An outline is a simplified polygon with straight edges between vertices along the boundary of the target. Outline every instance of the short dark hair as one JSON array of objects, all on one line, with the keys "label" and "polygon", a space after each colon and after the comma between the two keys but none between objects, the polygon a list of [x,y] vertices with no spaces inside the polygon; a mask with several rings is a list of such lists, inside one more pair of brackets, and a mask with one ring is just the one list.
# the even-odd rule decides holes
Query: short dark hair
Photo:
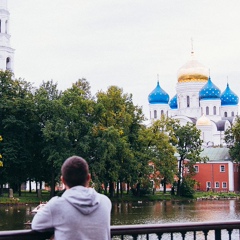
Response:
[{"label": "short dark hair", "polygon": [[61,172],[66,184],[69,188],[80,185],[83,186],[85,186],[86,185],[89,172],[89,170],[88,163],[82,158],[78,156],[72,156],[65,160],[65,161],[62,166],[61,171]]}]

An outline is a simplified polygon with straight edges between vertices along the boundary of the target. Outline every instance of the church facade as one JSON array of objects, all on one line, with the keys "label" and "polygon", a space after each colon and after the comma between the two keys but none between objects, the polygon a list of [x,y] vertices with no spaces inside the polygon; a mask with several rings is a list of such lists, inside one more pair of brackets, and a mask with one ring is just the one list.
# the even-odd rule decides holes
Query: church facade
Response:
[{"label": "church facade", "polygon": [[0,70],[4,70],[2,71],[8,70],[13,72],[14,70],[14,52],[15,50],[11,47],[10,40],[11,36],[9,30],[9,22],[10,14],[8,10],[7,4],[7,0],[0,0]]},{"label": "church facade", "polygon": [[219,191],[240,191],[239,180],[239,168],[238,164],[234,163],[230,157],[228,149],[224,140],[224,133],[233,123],[235,118],[238,114],[238,106],[239,98],[231,89],[228,82],[223,92],[217,87],[210,77],[208,68],[197,61],[192,50],[190,60],[179,69],[177,75],[176,94],[171,100],[168,94],[160,85],[158,80],[157,85],[148,96],[150,115],[150,120],[152,121],[160,118],[163,114],[174,119],[178,119],[182,126],[189,122],[195,124],[198,129],[201,130],[201,138],[203,141],[204,150],[202,154],[209,157],[208,163],[199,163],[195,165],[196,174],[195,178],[198,183],[198,190],[215,189]]}]

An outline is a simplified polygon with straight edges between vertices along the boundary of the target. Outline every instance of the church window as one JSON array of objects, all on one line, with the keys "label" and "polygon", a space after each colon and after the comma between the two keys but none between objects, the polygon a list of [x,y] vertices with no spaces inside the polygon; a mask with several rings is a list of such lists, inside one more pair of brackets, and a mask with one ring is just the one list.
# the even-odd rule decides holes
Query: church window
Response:
[{"label": "church window", "polygon": [[227,117],[227,112],[224,112],[224,117]]},{"label": "church window", "polygon": [[6,60],[6,68],[7,70],[11,70],[11,59],[8,57]]},{"label": "church window", "polygon": [[195,167],[194,165],[195,173],[197,173],[199,172],[199,166],[197,164]]},{"label": "church window", "polygon": [[206,115],[209,115],[209,107],[206,107]]},{"label": "church window", "polygon": [[161,116],[164,115],[164,111],[162,109],[161,112]]},{"label": "church window", "polygon": [[157,112],[158,111],[154,110],[154,117],[156,120],[157,116]]},{"label": "church window", "polygon": [[231,113],[232,117],[234,117],[234,112]]},{"label": "church window", "polygon": [[215,188],[219,188],[219,182],[215,182]]},{"label": "church window", "polygon": [[227,183],[226,182],[222,182],[222,188],[227,188]]},{"label": "church window", "polygon": [[190,107],[190,98],[191,97],[187,96],[187,107]]},{"label": "church window", "polygon": [[216,105],[215,107],[214,105],[213,110],[214,115],[216,115]]},{"label": "church window", "polygon": [[5,26],[5,33],[8,33],[8,21],[6,19]]}]

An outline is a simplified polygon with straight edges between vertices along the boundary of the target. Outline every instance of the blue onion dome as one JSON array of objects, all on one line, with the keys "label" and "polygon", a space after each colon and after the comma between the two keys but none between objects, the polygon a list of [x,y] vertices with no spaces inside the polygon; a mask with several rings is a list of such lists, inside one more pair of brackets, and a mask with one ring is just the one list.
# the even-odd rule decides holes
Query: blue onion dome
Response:
[{"label": "blue onion dome", "polygon": [[227,82],[227,86],[224,92],[222,93],[221,98],[221,105],[237,105],[239,101],[239,99],[237,95],[231,90],[228,83]]},{"label": "blue onion dome", "polygon": [[170,100],[169,105],[171,109],[177,109],[178,108],[177,99],[177,94]]},{"label": "blue onion dome", "polygon": [[150,104],[168,104],[169,100],[169,96],[160,86],[159,82],[158,80],[156,88],[148,95],[148,100]]},{"label": "blue onion dome", "polygon": [[202,88],[199,93],[199,96],[200,100],[205,99],[205,100],[208,99],[220,99],[221,95],[221,91],[220,90],[216,85],[212,83],[211,79],[209,76],[208,81]]}]

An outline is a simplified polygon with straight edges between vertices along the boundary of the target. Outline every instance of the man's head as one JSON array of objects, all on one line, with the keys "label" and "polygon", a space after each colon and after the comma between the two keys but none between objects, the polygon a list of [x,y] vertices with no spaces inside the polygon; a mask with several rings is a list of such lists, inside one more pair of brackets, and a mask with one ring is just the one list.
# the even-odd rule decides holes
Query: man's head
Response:
[{"label": "man's head", "polygon": [[77,156],[72,156],[65,160],[65,161],[62,166],[61,170],[62,176],[62,180],[65,185],[69,188],[80,185],[83,186],[87,186],[90,179],[88,163],[82,158]]}]

